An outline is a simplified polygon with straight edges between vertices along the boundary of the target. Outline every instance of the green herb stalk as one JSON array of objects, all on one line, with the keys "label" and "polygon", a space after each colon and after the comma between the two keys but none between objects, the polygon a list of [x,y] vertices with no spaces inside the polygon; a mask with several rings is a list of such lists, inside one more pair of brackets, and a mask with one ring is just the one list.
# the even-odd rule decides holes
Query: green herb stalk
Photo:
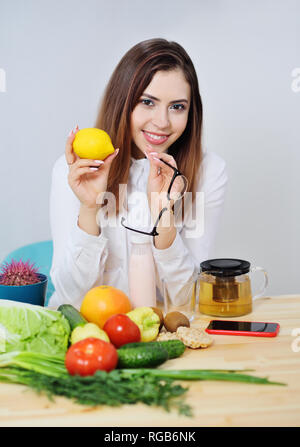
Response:
[{"label": "green herb stalk", "polygon": [[124,369],[119,371],[121,371],[123,375],[129,377],[133,375],[144,375],[149,374],[153,376],[157,377],[161,379],[168,378],[175,380],[211,380],[228,381],[249,383],[258,384],[281,385],[285,385],[284,383],[278,382],[273,382],[266,378],[257,377],[245,374],[240,373],[235,370],[202,370],[198,369],[194,370],[173,370],[151,369]]}]

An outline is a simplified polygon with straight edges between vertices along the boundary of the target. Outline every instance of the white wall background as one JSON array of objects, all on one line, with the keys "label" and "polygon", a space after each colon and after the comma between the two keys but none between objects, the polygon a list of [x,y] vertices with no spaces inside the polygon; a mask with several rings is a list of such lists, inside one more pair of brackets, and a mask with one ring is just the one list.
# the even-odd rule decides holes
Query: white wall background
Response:
[{"label": "white wall background", "polygon": [[204,140],[206,150],[214,151],[226,160],[230,177],[226,204],[214,256],[239,257],[266,268],[270,277],[269,294],[300,293],[299,269],[300,239],[299,185],[300,150],[300,84],[291,72],[300,65],[300,0],[150,0],[0,0],[0,67],[6,76],[6,91],[0,88],[0,148],[1,152],[0,175],[1,206],[0,259],[18,246],[50,238],[48,206],[51,170],[54,162],[64,151],[65,140],[69,130],[78,123],[81,128],[93,126],[101,95],[113,69],[125,52],[138,41],[155,37],[162,37],[179,42],[193,59],[198,75],[204,107]]}]

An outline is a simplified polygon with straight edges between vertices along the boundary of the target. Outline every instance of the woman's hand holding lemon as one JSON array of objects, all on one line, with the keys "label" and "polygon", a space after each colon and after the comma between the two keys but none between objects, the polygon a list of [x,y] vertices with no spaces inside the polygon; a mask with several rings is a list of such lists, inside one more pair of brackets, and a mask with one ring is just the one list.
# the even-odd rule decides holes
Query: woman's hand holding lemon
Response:
[{"label": "woman's hand holding lemon", "polygon": [[80,201],[82,206],[91,209],[99,209],[99,195],[106,192],[107,188],[107,183],[110,167],[112,162],[118,154],[119,149],[114,150],[109,137],[105,132],[98,129],[86,129],[80,130],[77,125],[75,129],[70,132],[66,143],[65,156],[70,168],[68,178],[68,182],[74,193]]}]

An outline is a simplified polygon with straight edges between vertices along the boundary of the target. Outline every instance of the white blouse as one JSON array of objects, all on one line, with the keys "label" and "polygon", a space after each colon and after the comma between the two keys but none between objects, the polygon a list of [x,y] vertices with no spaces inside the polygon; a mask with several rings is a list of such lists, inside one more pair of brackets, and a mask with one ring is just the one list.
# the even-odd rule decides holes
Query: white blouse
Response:
[{"label": "white blouse", "polygon": [[[101,231],[100,236],[90,235],[77,226],[80,203],[68,184],[68,174],[69,170],[64,154],[54,163],[50,196],[50,222],[53,245],[53,256],[50,274],[55,290],[47,305],[54,307],[69,303],[79,309],[84,296],[90,288],[103,284],[113,286],[121,290],[129,296],[128,271],[131,237],[138,234],[124,228],[120,222],[123,215],[127,218],[125,224],[133,228],[146,230],[136,224],[137,207],[141,207],[141,215],[150,214],[146,199],[137,204],[133,197],[137,197],[137,192],[146,194],[149,169],[149,161],[145,158],[137,160],[132,158],[127,189],[127,198],[128,208],[126,214],[120,213],[111,225],[101,225],[102,215],[98,215]],[[161,298],[161,278],[172,286],[172,281],[186,283],[200,268],[200,263],[210,257],[222,211],[228,177],[224,160],[214,152],[205,152],[203,158],[196,202],[190,207],[185,208],[184,219],[175,222],[177,230],[176,236],[171,246],[165,249],[158,249],[153,244],[153,238],[149,237],[151,244],[155,265],[158,299]]]}]

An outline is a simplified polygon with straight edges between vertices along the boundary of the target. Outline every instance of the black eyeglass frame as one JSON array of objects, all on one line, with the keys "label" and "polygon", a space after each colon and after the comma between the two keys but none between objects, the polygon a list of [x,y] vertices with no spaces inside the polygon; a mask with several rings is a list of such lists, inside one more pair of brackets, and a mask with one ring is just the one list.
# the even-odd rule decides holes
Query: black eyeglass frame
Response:
[{"label": "black eyeglass frame", "polygon": [[[164,207],[160,212],[158,217],[151,232],[150,233],[135,229],[124,225],[125,217],[122,217],[121,222],[122,226],[127,229],[138,233],[147,235],[152,236],[154,237],[160,235],[157,231],[157,227],[160,220],[164,212],[168,210],[168,208]],[[171,168],[174,172],[168,188],[167,195],[168,200],[170,201],[172,200],[170,196],[171,189],[175,180],[178,176],[182,176],[184,180],[185,186],[183,190],[181,191],[186,191],[187,187],[187,181],[186,177],[182,174],[181,174],[179,170],[164,160],[160,159],[161,161]],[[174,205],[173,203],[172,210],[174,213]]]}]

